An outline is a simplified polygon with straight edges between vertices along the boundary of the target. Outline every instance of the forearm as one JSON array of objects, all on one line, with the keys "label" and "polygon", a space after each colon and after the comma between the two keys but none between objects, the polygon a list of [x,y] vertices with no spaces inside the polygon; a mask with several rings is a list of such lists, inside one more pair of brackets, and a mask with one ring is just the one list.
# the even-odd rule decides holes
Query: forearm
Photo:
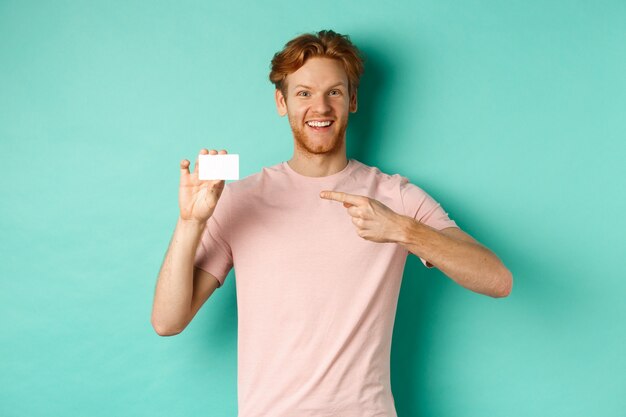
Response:
[{"label": "forearm", "polygon": [[168,249],[158,276],[155,292],[152,315],[152,325],[159,334],[170,334],[180,332],[185,324],[191,309],[191,303],[193,295],[193,274],[195,253],[206,223],[184,221],[179,218]]},{"label": "forearm", "polygon": [[512,282],[512,277],[510,272],[493,252],[478,243],[462,240],[443,234],[435,229],[408,217],[403,218],[401,231],[398,235],[398,243],[405,247],[408,251],[426,260],[460,285],[475,292],[495,297],[504,297],[510,293]]}]

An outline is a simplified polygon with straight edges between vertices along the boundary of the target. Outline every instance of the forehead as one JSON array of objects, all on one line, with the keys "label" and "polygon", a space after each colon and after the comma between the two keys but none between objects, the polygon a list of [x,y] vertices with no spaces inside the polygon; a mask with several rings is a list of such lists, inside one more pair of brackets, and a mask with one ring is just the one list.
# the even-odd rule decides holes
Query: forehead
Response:
[{"label": "forehead", "polygon": [[297,70],[286,77],[287,84],[289,89],[295,88],[298,84],[307,86],[311,88],[317,88],[321,89],[342,83],[347,89],[348,85],[348,78],[341,61],[333,59],[327,58],[314,57],[307,60],[304,65]]}]

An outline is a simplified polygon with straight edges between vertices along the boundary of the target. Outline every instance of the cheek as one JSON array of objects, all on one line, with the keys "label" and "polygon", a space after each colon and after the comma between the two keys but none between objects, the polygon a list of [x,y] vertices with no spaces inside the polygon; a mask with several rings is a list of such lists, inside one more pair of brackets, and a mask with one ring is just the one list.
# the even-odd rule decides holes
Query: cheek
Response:
[{"label": "cheek", "polygon": [[289,108],[289,116],[294,119],[298,119],[303,117],[305,113],[305,111],[301,108],[293,106]]},{"label": "cheek", "polygon": [[297,111],[295,114],[298,119],[301,119],[305,117],[306,113],[305,111],[299,110],[301,111]]},{"label": "cheek", "polygon": [[344,100],[343,99],[341,103],[337,103],[333,106],[336,113],[337,114],[345,114],[349,112],[350,104],[348,101]]}]

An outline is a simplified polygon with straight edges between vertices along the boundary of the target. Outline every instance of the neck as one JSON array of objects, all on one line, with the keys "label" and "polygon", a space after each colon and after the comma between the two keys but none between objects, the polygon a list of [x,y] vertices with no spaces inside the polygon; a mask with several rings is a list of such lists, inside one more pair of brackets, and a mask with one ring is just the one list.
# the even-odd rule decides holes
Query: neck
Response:
[{"label": "neck", "polygon": [[295,151],[293,156],[288,162],[289,166],[298,173],[305,176],[316,177],[322,177],[331,175],[341,171],[346,167],[348,162],[345,151],[331,155],[319,154],[321,155],[309,154],[303,154]]}]

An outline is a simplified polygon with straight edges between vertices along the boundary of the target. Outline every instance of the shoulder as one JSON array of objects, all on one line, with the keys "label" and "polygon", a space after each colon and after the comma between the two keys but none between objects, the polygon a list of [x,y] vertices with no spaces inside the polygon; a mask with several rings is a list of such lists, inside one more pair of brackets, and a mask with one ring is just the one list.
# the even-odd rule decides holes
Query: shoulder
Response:
[{"label": "shoulder", "polygon": [[365,164],[357,160],[354,160],[355,168],[352,173],[356,177],[360,180],[378,184],[380,186],[394,188],[396,189],[408,183],[408,179],[400,174],[396,173],[391,174],[383,171],[377,167]]},{"label": "shoulder", "polygon": [[425,208],[425,203],[430,197],[424,189],[411,182],[407,177],[397,173],[392,174],[382,171],[378,167],[370,166],[356,160],[355,174],[361,182],[368,184],[375,187],[377,197],[385,198],[387,202],[394,199],[396,211],[400,212],[406,215],[413,215],[415,208]]},{"label": "shoulder", "polygon": [[395,211],[401,213],[405,212],[402,192],[404,185],[408,183],[407,178],[397,173],[392,173],[386,172],[375,166],[370,166],[359,161],[353,160],[355,166],[351,174],[354,186],[352,193],[359,195],[364,195],[379,201]]},{"label": "shoulder", "polygon": [[355,160],[357,167],[354,172],[359,171],[359,175],[370,178],[384,184],[397,188],[399,187],[402,192],[413,192],[424,193],[425,191],[420,187],[413,183],[404,175],[397,173],[392,174],[381,171],[378,167],[370,166]]}]

